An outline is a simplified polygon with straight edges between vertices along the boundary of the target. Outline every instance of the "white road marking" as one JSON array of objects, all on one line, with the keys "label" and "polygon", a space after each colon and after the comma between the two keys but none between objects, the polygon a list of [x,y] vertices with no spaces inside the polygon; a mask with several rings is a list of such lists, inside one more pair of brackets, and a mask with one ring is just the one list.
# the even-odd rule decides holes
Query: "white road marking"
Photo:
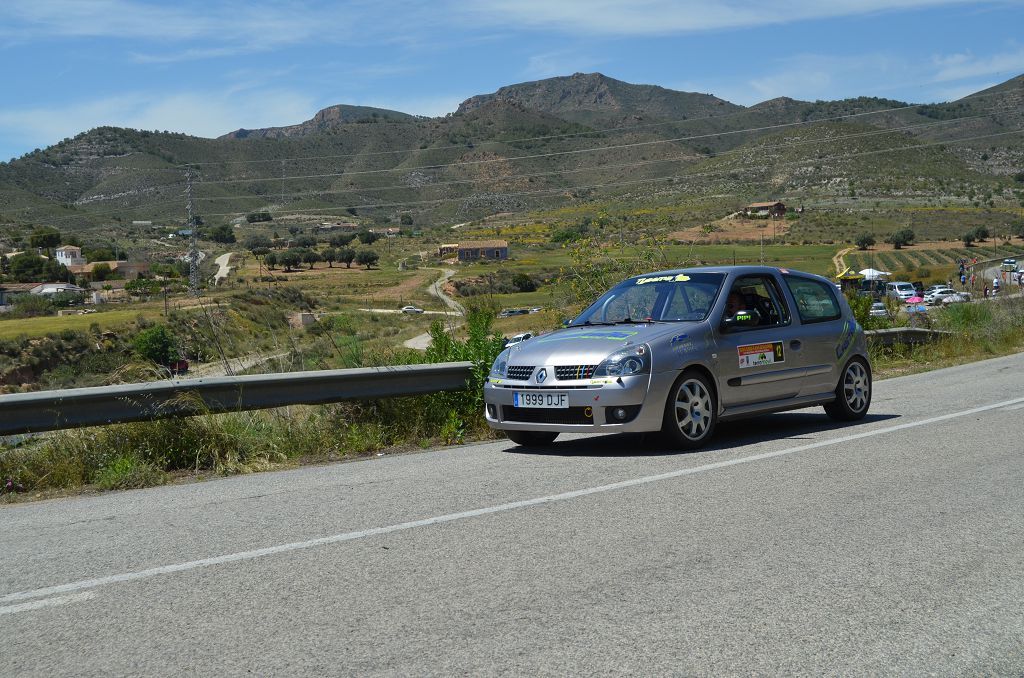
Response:
[{"label": "white road marking", "polygon": [[750,463],[919,427],[1019,404],[1024,405],[1023,397],[925,419],[848,435],[780,450],[724,461],[572,491],[386,526],[332,535],[306,541],[289,543],[214,557],[155,567],[133,572],[110,575],[58,585],[7,594],[0,597],[0,604],[90,589],[113,584],[147,579],[159,576],[333,544],[369,537],[499,513],[633,487],[743,464]]},{"label": "white road marking", "polygon": [[1023,403],[1015,405],[1004,408],[1006,411],[1012,411],[1017,410],[1024,409],[1024,403]]},{"label": "white road marking", "polygon": [[8,606],[0,607],[0,616],[10,614],[50,607],[80,602],[93,598],[97,594],[93,591],[84,591],[79,593],[63,596],[52,597]]}]

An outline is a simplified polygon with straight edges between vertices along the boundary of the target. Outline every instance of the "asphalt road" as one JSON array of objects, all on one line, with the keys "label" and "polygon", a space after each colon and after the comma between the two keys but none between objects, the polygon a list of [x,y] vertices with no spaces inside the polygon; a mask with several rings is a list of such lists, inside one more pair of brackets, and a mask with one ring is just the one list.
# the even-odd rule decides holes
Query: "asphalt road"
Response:
[{"label": "asphalt road", "polygon": [[722,426],[710,449],[681,455],[638,437],[576,438],[542,452],[501,442],[170,487],[0,507],[0,655],[5,675],[577,674],[788,675],[1019,675],[1024,673],[1024,456],[1021,449],[1024,354],[878,383],[870,416],[859,425],[836,425],[814,409]]}]

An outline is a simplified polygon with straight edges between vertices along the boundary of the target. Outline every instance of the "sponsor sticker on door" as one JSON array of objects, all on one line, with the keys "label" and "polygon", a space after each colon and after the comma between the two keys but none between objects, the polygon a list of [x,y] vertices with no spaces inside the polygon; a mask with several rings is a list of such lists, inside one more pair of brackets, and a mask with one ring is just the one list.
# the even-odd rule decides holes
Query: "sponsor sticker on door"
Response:
[{"label": "sponsor sticker on door", "polygon": [[784,362],[783,342],[778,341],[738,346],[737,349],[740,369],[771,365]]}]

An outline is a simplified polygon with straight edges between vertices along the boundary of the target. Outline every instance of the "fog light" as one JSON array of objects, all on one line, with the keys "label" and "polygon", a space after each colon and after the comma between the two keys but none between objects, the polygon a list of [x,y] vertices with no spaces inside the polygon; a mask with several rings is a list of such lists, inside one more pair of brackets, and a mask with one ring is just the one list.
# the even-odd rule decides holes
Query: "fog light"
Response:
[{"label": "fog light", "polygon": [[627,411],[622,407],[618,407],[613,410],[613,417],[616,419],[621,421],[626,419],[627,415]]},{"label": "fog light", "polygon": [[490,418],[495,419],[497,418],[497,410],[495,404],[487,404],[486,407],[487,413]]}]

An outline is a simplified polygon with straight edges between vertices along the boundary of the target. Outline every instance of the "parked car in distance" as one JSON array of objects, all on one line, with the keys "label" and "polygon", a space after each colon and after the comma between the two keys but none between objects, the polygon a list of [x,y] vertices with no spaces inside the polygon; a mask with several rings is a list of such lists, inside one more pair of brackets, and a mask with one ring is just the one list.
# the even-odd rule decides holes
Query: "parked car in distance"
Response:
[{"label": "parked car in distance", "polygon": [[1012,258],[1007,258],[1002,261],[1001,268],[1002,271],[1013,272],[1017,270],[1017,263],[1016,259]]},{"label": "parked car in distance", "polygon": [[925,289],[922,296],[926,297],[933,292],[940,289],[953,289],[947,284],[943,283],[941,284],[934,284]]},{"label": "parked car in distance", "polygon": [[956,303],[963,303],[972,301],[970,293],[964,292],[958,292],[951,295],[944,296],[940,302],[945,305]]},{"label": "parked car in distance", "polygon": [[942,303],[943,299],[959,294],[955,290],[948,288],[939,288],[941,289],[934,290],[924,297],[925,304],[934,305]]},{"label": "parked car in distance", "polygon": [[506,340],[505,345],[507,347],[517,344],[532,338],[535,335],[531,332],[524,332],[515,335],[510,338]]},{"label": "parked car in distance", "polygon": [[408,305],[401,308],[401,312],[408,314],[419,314],[424,312],[423,309],[412,305]]},{"label": "parked car in distance", "polygon": [[543,310],[543,307],[533,307],[529,309],[529,313],[537,313]]},{"label": "parked car in distance", "polygon": [[886,285],[886,296],[901,301],[914,297],[917,293],[911,282],[888,282]]},{"label": "parked car in distance", "polygon": [[521,315],[529,314],[530,311],[527,309],[505,309],[498,313],[498,318],[503,318]]},{"label": "parked car in distance", "polygon": [[831,418],[844,421],[861,420],[871,406],[871,371],[865,335],[846,301],[831,281],[820,276],[767,266],[724,266],[669,270],[631,277],[613,287],[563,328],[505,348],[495,360],[483,388],[485,417],[489,427],[503,431],[518,445],[549,446],[560,433],[660,432],[674,448],[693,449],[708,443],[718,422],[820,405]]},{"label": "parked car in distance", "polygon": [[869,311],[869,317],[876,317],[889,318],[889,311],[883,302],[873,302]]}]

